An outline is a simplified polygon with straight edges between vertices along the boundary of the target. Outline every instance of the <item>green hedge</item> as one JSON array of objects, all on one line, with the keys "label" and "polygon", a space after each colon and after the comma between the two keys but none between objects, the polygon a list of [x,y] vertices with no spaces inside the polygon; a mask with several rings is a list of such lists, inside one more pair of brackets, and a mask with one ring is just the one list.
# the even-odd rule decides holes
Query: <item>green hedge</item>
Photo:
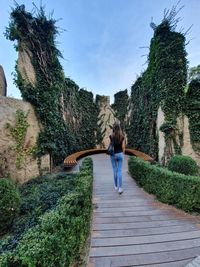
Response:
[{"label": "green hedge", "polygon": [[74,261],[79,260],[80,255],[85,245],[89,233],[92,207],[92,164],[91,159],[85,159],[82,164],[81,170],[79,174],[75,191],[61,198],[55,210],[46,213],[40,217],[39,224],[27,231],[13,253],[4,253],[0,258],[0,267],[18,266],[28,266],[32,267],[41,266],[45,267],[64,266],[70,266]]},{"label": "green hedge", "polygon": [[166,169],[158,167],[142,160],[138,158],[131,157],[129,161],[129,171],[131,175],[138,183],[142,187],[148,192],[156,195],[159,200],[165,203],[171,204],[186,211],[191,211],[200,212],[200,178],[193,176],[188,176],[170,171]]},{"label": "green hedge", "polygon": [[48,174],[30,180],[19,187],[21,202],[20,211],[18,215],[14,217],[13,225],[8,229],[7,228],[6,235],[10,234],[5,243],[5,239],[0,239],[0,255],[4,252],[9,251],[13,251],[17,246],[19,241],[28,229],[33,227],[37,225],[40,216],[51,209],[51,210],[56,208],[59,199],[70,192],[74,191],[76,187],[77,181],[76,182],[77,176],[76,174],[68,174],[66,172],[62,172],[53,174]]},{"label": "green hedge", "polygon": [[196,162],[190,157],[189,156],[175,155],[169,160],[168,165],[168,169],[175,172],[181,173],[187,175],[197,175],[198,173],[198,167]]},{"label": "green hedge", "polygon": [[14,182],[8,179],[4,178],[0,178],[0,233],[2,233],[10,227],[14,219],[18,214],[20,209],[21,201],[21,200],[18,188],[15,186]]}]

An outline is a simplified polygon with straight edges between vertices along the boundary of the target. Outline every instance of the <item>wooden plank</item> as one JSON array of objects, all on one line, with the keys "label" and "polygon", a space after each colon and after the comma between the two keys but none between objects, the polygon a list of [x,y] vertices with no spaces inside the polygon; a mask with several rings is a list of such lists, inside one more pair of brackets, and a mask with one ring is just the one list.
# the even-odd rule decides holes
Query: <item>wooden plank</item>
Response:
[{"label": "wooden plank", "polygon": [[[147,253],[142,255],[140,254],[134,255],[118,256],[104,257],[106,258],[98,257],[94,257],[90,259],[90,262],[94,264],[92,265],[96,267],[101,267],[105,259],[110,263],[112,262],[112,267],[116,267],[121,266],[119,267],[128,266],[168,266],[165,264],[169,264],[168,267],[175,266],[185,266],[184,263],[188,264],[187,263],[200,254],[200,248],[191,248],[193,249],[189,249],[164,252],[154,253]],[[181,263],[182,265],[179,264]]]},{"label": "wooden plank", "polygon": [[173,219],[183,220],[181,219],[185,220],[185,217],[181,216],[182,215],[177,216],[174,218],[172,216],[166,215],[155,215],[153,216],[138,216],[122,217],[118,217],[112,218],[114,217],[104,218],[98,218],[94,217],[93,222],[94,223],[103,223],[101,224],[108,223],[120,223],[139,222],[156,221],[160,221]]},{"label": "wooden plank", "polygon": [[123,212],[118,212],[116,211],[111,213],[109,212],[103,212],[95,213],[95,216],[98,217],[120,217],[133,216],[150,215],[162,215],[169,214],[169,212],[161,210],[148,210],[144,211],[133,211],[127,212],[129,211]]},{"label": "wooden plank", "polygon": [[91,242],[91,246],[94,247],[113,246],[128,245],[132,245],[154,243],[165,242],[183,240],[193,239],[200,238],[200,231],[190,231],[192,232],[178,233],[164,234],[160,235],[148,236],[128,237],[123,237],[103,238],[92,238]]},{"label": "wooden plank", "polygon": [[[143,197],[134,195],[135,194],[130,194],[126,193],[126,195],[124,190],[124,194],[117,194],[119,193],[115,191],[113,192],[111,193],[113,194],[106,194],[108,195],[102,194],[95,194],[96,197],[100,200],[118,200],[119,204],[120,203],[127,199],[132,200],[133,203],[135,201],[133,200],[138,200],[143,201],[147,200]],[[114,190],[112,187],[111,190]]]},{"label": "wooden plank", "polygon": [[114,230],[94,231],[93,229],[92,233],[92,237],[99,237],[103,238],[108,237],[106,238],[115,237],[134,236],[151,235],[171,233],[176,233],[181,232],[192,231],[197,229],[196,225],[192,225],[187,224],[189,225],[182,225],[170,226],[155,228],[138,229],[138,228],[133,229],[129,229],[123,230],[125,229]]},{"label": "wooden plank", "polygon": [[151,205],[154,206],[154,205],[153,201],[147,201],[143,200],[145,201],[136,202],[132,201],[134,202],[115,202],[111,201],[107,203],[98,203],[98,208],[110,208],[127,207],[136,207],[151,206]]},{"label": "wooden plank", "polygon": [[102,257],[96,258],[91,258],[90,262],[92,262],[94,267],[101,267],[102,265],[103,260],[107,259],[105,260],[111,264],[112,261],[112,267],[116,267],[121,266],[119,267],[128,266],[167,266],[167,263],[169,267],[174,266],[184,266],[186,265],[183,265],[188,263],[195,257],[200,253],[199,248],[197,249],[193,249],[176,251],[172,252],[164,252],[153,254],[144,254],[141,258],[141,255],[134,255],[120,256],[101,258]]},{"label": "wooden plank", "polygon": [[158,252],[164,252],[184,249],[195,248],[200,247],[200,238],[197,238],[197,239],[174,241],[163,243],[154,243],[134,245],[129,245],[109,247],[91,247],[90,252],[90,257],[98,257],[120,255],[140,254]]},{"label": "wooden plank", "polygon": [[129,211],[127,212],[134,211],[142,211],[157,210],[159,210],[154,207],[150,206],[136,206],[132,207],[122,207],[112,208],[114,207],[110,208],[101,208],[99,207],[93,211],[97,214],[100,213],[106,213],[110,212],[108,213],[120,212],[124,212]]},{"label": "wooden plank", "polygon": [[94,198],[93,196],[93,201],[96,202],[101,203],[99,204],[109,203],[143,203],[146,201],[143,199],[129,199],[131,198],[127,199],[129,198],[125,199],[125,198],[123,199],[119,202],[119,199],[111,199],[107,200],[101,199],[95,196]]},{"label": "wooden plank", "polygon": [[144,229],[151,228],[157,228],[165,226],[184,225],[184,226],[189,224],[187,220],[186,221],[182,219],[181,221],[177,220],[159,221],[138,222],[128,223],[112,223],[106,224],[99,223],[101,224],[95,223],[93,226],[93,230],[109,230],[114,229],[112,230],[119,229],[139,229],[146,228]]},{"label": "wooden plank", "polygon": [[[158,264],[148,265],[150,264],[146,265],[140,265],[140,267],[186,267],[186,266],[192,259],[193,258],[185,260],[172,262]],[[119,265],[115,265],[117,266],[119,267]],[[197,267],[196,265],[195,267]]]}]

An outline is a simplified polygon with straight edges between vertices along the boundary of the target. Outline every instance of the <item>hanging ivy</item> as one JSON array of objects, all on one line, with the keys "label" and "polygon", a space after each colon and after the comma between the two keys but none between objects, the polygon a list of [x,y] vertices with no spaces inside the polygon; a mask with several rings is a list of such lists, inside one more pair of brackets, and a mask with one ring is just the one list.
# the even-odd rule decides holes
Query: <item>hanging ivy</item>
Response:
[{"label": "hanging ivy", "polygon": [[15,152],[16,158],[16,165],[17,169],[19,169],[23,168],[26,164],[27,155],[28,156],[29,156],[33,154],[35,150],[35,148],[34,146],[28,147],[26,147],[25,140],[27,132],[28,127],[30,126],[27,121],[27,115],[29,114],[25,114],[22,110],[17,110],[16,113],[16,122],[14,126],[8,123],[6,124],[6,128],[8,129],[12,138],[14,142],[14,145],[10,148]]},{"label": "hanging ivy", "polygon": [[[129,146],[134,147],[143,151],[158,159],[158,143],[157,120],[158,109],[160,105],[165,115],[165,125],[162,125],[162,130],[167,127],[169,129],[174,127],[177,122],[177,118],[183,110],[184,100],[184,89],[186,85],[187,73],[187,64],[185,48],[185,39],[184,35],[175,31],[177,21],[175,17],[177,13],[174,7],[171,12],[167,12],[164,14],[164,18],[160,25],[150,24],[154,30],[154,35],[151,41],[148,59],[148,66],[146,71],[140,76],[132,87],[131,96],[131,105],[132,109],[127,133],[128,135]],[[179,146],[177,143],[173,143],[177,151],[181,151]],[[166,140],[170,135],[165,135]],[[174,136],[173,139],[175,141]]]},{"label": "hanging ivy", "polygon": [[68,78],[66,80],[64,92],[64,113],[68,122],[69,122],[71,128],[73,132],[74,140],[74,147],[76,151],[81,150],[93,148],[100,143],[102,135],[100,127],[98,125],[98,115],[100,111],[99,106],[95,103],[94,98],[92,92],[88,92],[87,90],[81,89],[79,87],[75,82]]},{"label": "hanging ivy", "polygon": [[129,103],[129,99],[127,89],[120,91],[115,94],[114,95],[114,104],[111,106],[115,112],[115,115],[116,117],[120,122],[122,129],[125,130],[126,124],[126,120],[128,109]]},{"label": "hanging ivy", "polygon": [[56,25],[56,21],[51,18],[48,20],[45,15],[44,11],[42,7],[36,10],[37,13],[35,18],[31,13],[26,11],[24,5],[17,5],[15,9],[12,9],[10,23],[6,31],[6,35],[8,39],[17,41],[16,49],[19,51],[30,51],[32,54],[31,60],[36,74],[36,84],[34,85],[23,79],[16,65],[16,83],[22,94],[23,99],[29,101],[35,108],[37,115],[43,126],[43,130],[40,134],[38,140],[38,155],[40,156],[49,153],[53,159],[55,164],[59,163],[70,152],[69,135],[68,126],[63,122],[60,100],[62,94],[64,83],[64,77],[62,68],[58,59],[61,55],[55,44],[55,39],[58,32]]},{"label": "hanging ivy", "polygon": [[197,77],[190,82],[187,93],[186,94],[186,99],[185,112],[189,119],[189,124],[190,138],[193,148],[196,152],[200,152],[200,78]]},{"label": "hanging ivy", "polygon": [[[62,67],[58,58],[62,56],[56,45],[55,40],[59,30],[56,26],[56,20],[46,18],[43,7],[35,10],[36,15],[34,16],[30,13],[26,11],[24,5],[18,6],[11,11],[11,17],[9,26],[6,30],[6,37],[12,41],[17,40],[16,50],[21,51],[30,51],[31,57],[31,62],[34,68],[36,78],[36,82],[34,85],[23,78],[16,65],[16,83],[22,94],[23,99],[27,100],[35,107],[36,113],[43,126],[43,131],[39,134],[38,143],[38,157],[49,153],[53,159],[54,164],[60,163],[69,154],[77,150],[94,147],[96,143],[95,137],[94,137],[97,126],[96,120],[98,111],[93,103],[92,94],[86,91],[79,91],[76,85],[68,79],[65,79]],[[70,114],[78,123],[72,123],[72,120],[64,120],[64,113],[63,100],[68,108],[70,107],[69,101],[73,100],[72,94],[74,94],[75,107],[71,105]],[[76,130],[79,124],[80,116],[82,116],[80,130]],[[88,126],[87,131],[83,129]],[[83,102],[85,98],[88,102]],[[80,99],[82,96],[84,99]]]}]

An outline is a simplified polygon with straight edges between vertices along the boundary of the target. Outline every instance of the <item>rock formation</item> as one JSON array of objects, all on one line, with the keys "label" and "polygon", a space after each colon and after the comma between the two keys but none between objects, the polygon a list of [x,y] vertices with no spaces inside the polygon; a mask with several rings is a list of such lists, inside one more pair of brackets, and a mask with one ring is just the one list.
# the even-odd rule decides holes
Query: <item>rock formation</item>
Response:
[{"label": "rock formation", "polygon": [[20,47],[22,47],[19,51],[17,64],[17,68],[21,75],[22,79],[23,79],[25,84],[29,84],[30,83],[34,86],[36,82],[36,78],[35,73],[33,66],[31,62],[32,54],[26,47],[26,51],[25,49],[21,49],[23,48],[23,44],[22,43]]},{"label": "rock formation", "polygon": [[7,84],[6,79],[3,68],[0,64],[0,96],[6,96],[7,92]]},{"label": "rock formation", "polygon": [[109,143],[109,136],[111,133],[111,128],[113,124],[117,119],[116,119],[114,111],[110,106],[110,100],[109,96],[98,96],[97,104],[99,105],[100,109],[98,125],[101,127],[101,131],[103,135],[103,139],[101,144],[98,146],[102,148],[107,148]]}]

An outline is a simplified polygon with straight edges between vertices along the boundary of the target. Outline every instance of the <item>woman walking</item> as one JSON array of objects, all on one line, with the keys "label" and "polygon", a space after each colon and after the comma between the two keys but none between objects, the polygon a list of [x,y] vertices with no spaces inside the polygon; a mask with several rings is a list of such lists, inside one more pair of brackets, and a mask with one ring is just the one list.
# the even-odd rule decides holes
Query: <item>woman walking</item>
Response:
[{"label": "woman walking", "polygon": [[114,148],[114,154],[110,156],[113,170],[114,180],[114,186],[115,190],[119,192],[119,194],[123,193],[122,184],[122,166],[125,150],[125,141],[124,136],[121,129],[120,125],[118,123],[114,123],[112,131],[112,134],[109,136],[110,140],[110,144],[113,144]]}]

